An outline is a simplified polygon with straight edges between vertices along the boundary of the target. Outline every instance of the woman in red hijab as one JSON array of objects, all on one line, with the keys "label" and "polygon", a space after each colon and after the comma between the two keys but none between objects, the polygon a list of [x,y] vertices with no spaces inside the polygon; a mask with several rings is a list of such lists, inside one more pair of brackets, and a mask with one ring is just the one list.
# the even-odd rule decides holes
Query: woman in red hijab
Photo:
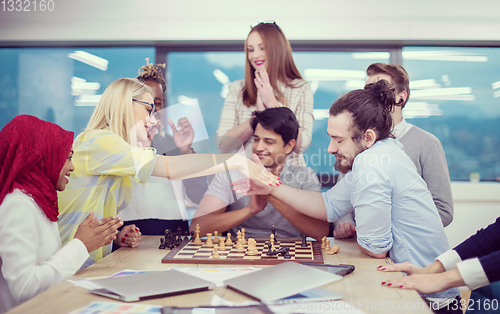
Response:
[{"label": "woman in red hijab", "polygon": [[71,160],[72,154],[73,132],[66,131],[55,124],[27,115],[14,117],[0,132],[0,278],[0,313],[3,313],[73,275],[83,264],[91,251],[108,244],[116,237],[117,229],[122,223],[119,218],[109,217],[99,223],[92,212],[79,227],[72,241],[62,247],[57,225],[58,217],[58,202],[57,191],[64,190],[74,168]]}]

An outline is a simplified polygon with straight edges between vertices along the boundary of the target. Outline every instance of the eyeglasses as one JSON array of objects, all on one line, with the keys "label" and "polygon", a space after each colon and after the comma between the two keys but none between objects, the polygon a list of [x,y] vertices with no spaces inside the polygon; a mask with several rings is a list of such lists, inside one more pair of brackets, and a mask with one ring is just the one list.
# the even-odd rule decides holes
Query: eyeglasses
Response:
[{"label": "eyeglasses", "polygon": [[151,106],[152,107],[147,109],[147,110],[150,117],[153,118],[155,117],[155,105],[156,104],[134,99],[131,100],[138,102],[142,104]]}]

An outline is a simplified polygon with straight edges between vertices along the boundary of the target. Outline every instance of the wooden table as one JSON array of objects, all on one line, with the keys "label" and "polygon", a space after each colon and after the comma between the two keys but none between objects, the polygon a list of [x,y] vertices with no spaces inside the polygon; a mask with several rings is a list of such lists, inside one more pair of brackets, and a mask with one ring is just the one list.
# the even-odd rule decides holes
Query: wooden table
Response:
[{"label": "wooden table", "polygon": [[[401,273],[381,273],[376,270],[378,265],[392,264],[391,259],[377,259],[366,256],[361,253],[354,239],[342,240],[332,240],[332,244],[340,246],[340,253],[333,255],[324,255],[325,263],[334,264],[353,264],[356,268],[354,272],[346,276],[341,280],[325,286],[324,287],[343,294],[343,301],[351,304],[358,309],[370,313],[402,312],[407,313],[433,313],[415,291],[396,289],[381,286],[381,282],[390,279],[402,277]],[[160,236],[143,236],[139,248],[122,248],[84,270],[77,273],[70,279],[77,279],[111,275],[125,269],[142,270],[165,270],[169,268],[194,267],[235,267],[235,265],[177,264],[162,264],[161,259],[170,251],[158,249]],[[65,281],[59,284],[8,312],[9,314],[22,313],[31,313],[48,314],[67,313],[86,306],[94,301],[111,302],[119,302],[112,299],[91,294],[87,289],[73,286],[70,282]],[[152,299],[140,303],[168,306],[193,306],[210,305],[213,294],[238,304],[251,299],[230,289],[218,287],[213,290],[162,298]],[[257,267],[270,267],[268,266],[253,266]]]}]

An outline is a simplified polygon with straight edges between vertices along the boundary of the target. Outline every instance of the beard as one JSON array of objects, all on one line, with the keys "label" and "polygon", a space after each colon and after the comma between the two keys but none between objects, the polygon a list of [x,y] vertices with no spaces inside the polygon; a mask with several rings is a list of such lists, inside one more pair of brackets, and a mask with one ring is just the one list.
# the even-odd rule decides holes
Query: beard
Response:
[{"label": "beard", "polygon": [[362,152],[368,148],[363,147],[361,143],[360,143],[356,145],[355,153],[352,157],[348,155],[344,155],[336,154],[335,153],[336,161],[334,165],[335,170],[336,170],[344,174],[352,170],[352,167],[355,157]]}]

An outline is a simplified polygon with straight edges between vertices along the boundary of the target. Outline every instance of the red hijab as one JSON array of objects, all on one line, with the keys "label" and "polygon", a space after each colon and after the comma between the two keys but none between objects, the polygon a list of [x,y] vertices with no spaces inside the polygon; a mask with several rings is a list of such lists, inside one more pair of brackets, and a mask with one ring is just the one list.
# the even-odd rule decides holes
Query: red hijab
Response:
[{"label": "red hijab", "polygon": [[0,204],[2,203],[6,195],[17,188],[34,199],[50,220],[54,222],[58,220],[58,200],[56,188],[60,173],[71,150],[74,133],[67,131],[55,124],[41,120],[33,116],[27,115],[20,115],[11,120],[0,132]]}]

